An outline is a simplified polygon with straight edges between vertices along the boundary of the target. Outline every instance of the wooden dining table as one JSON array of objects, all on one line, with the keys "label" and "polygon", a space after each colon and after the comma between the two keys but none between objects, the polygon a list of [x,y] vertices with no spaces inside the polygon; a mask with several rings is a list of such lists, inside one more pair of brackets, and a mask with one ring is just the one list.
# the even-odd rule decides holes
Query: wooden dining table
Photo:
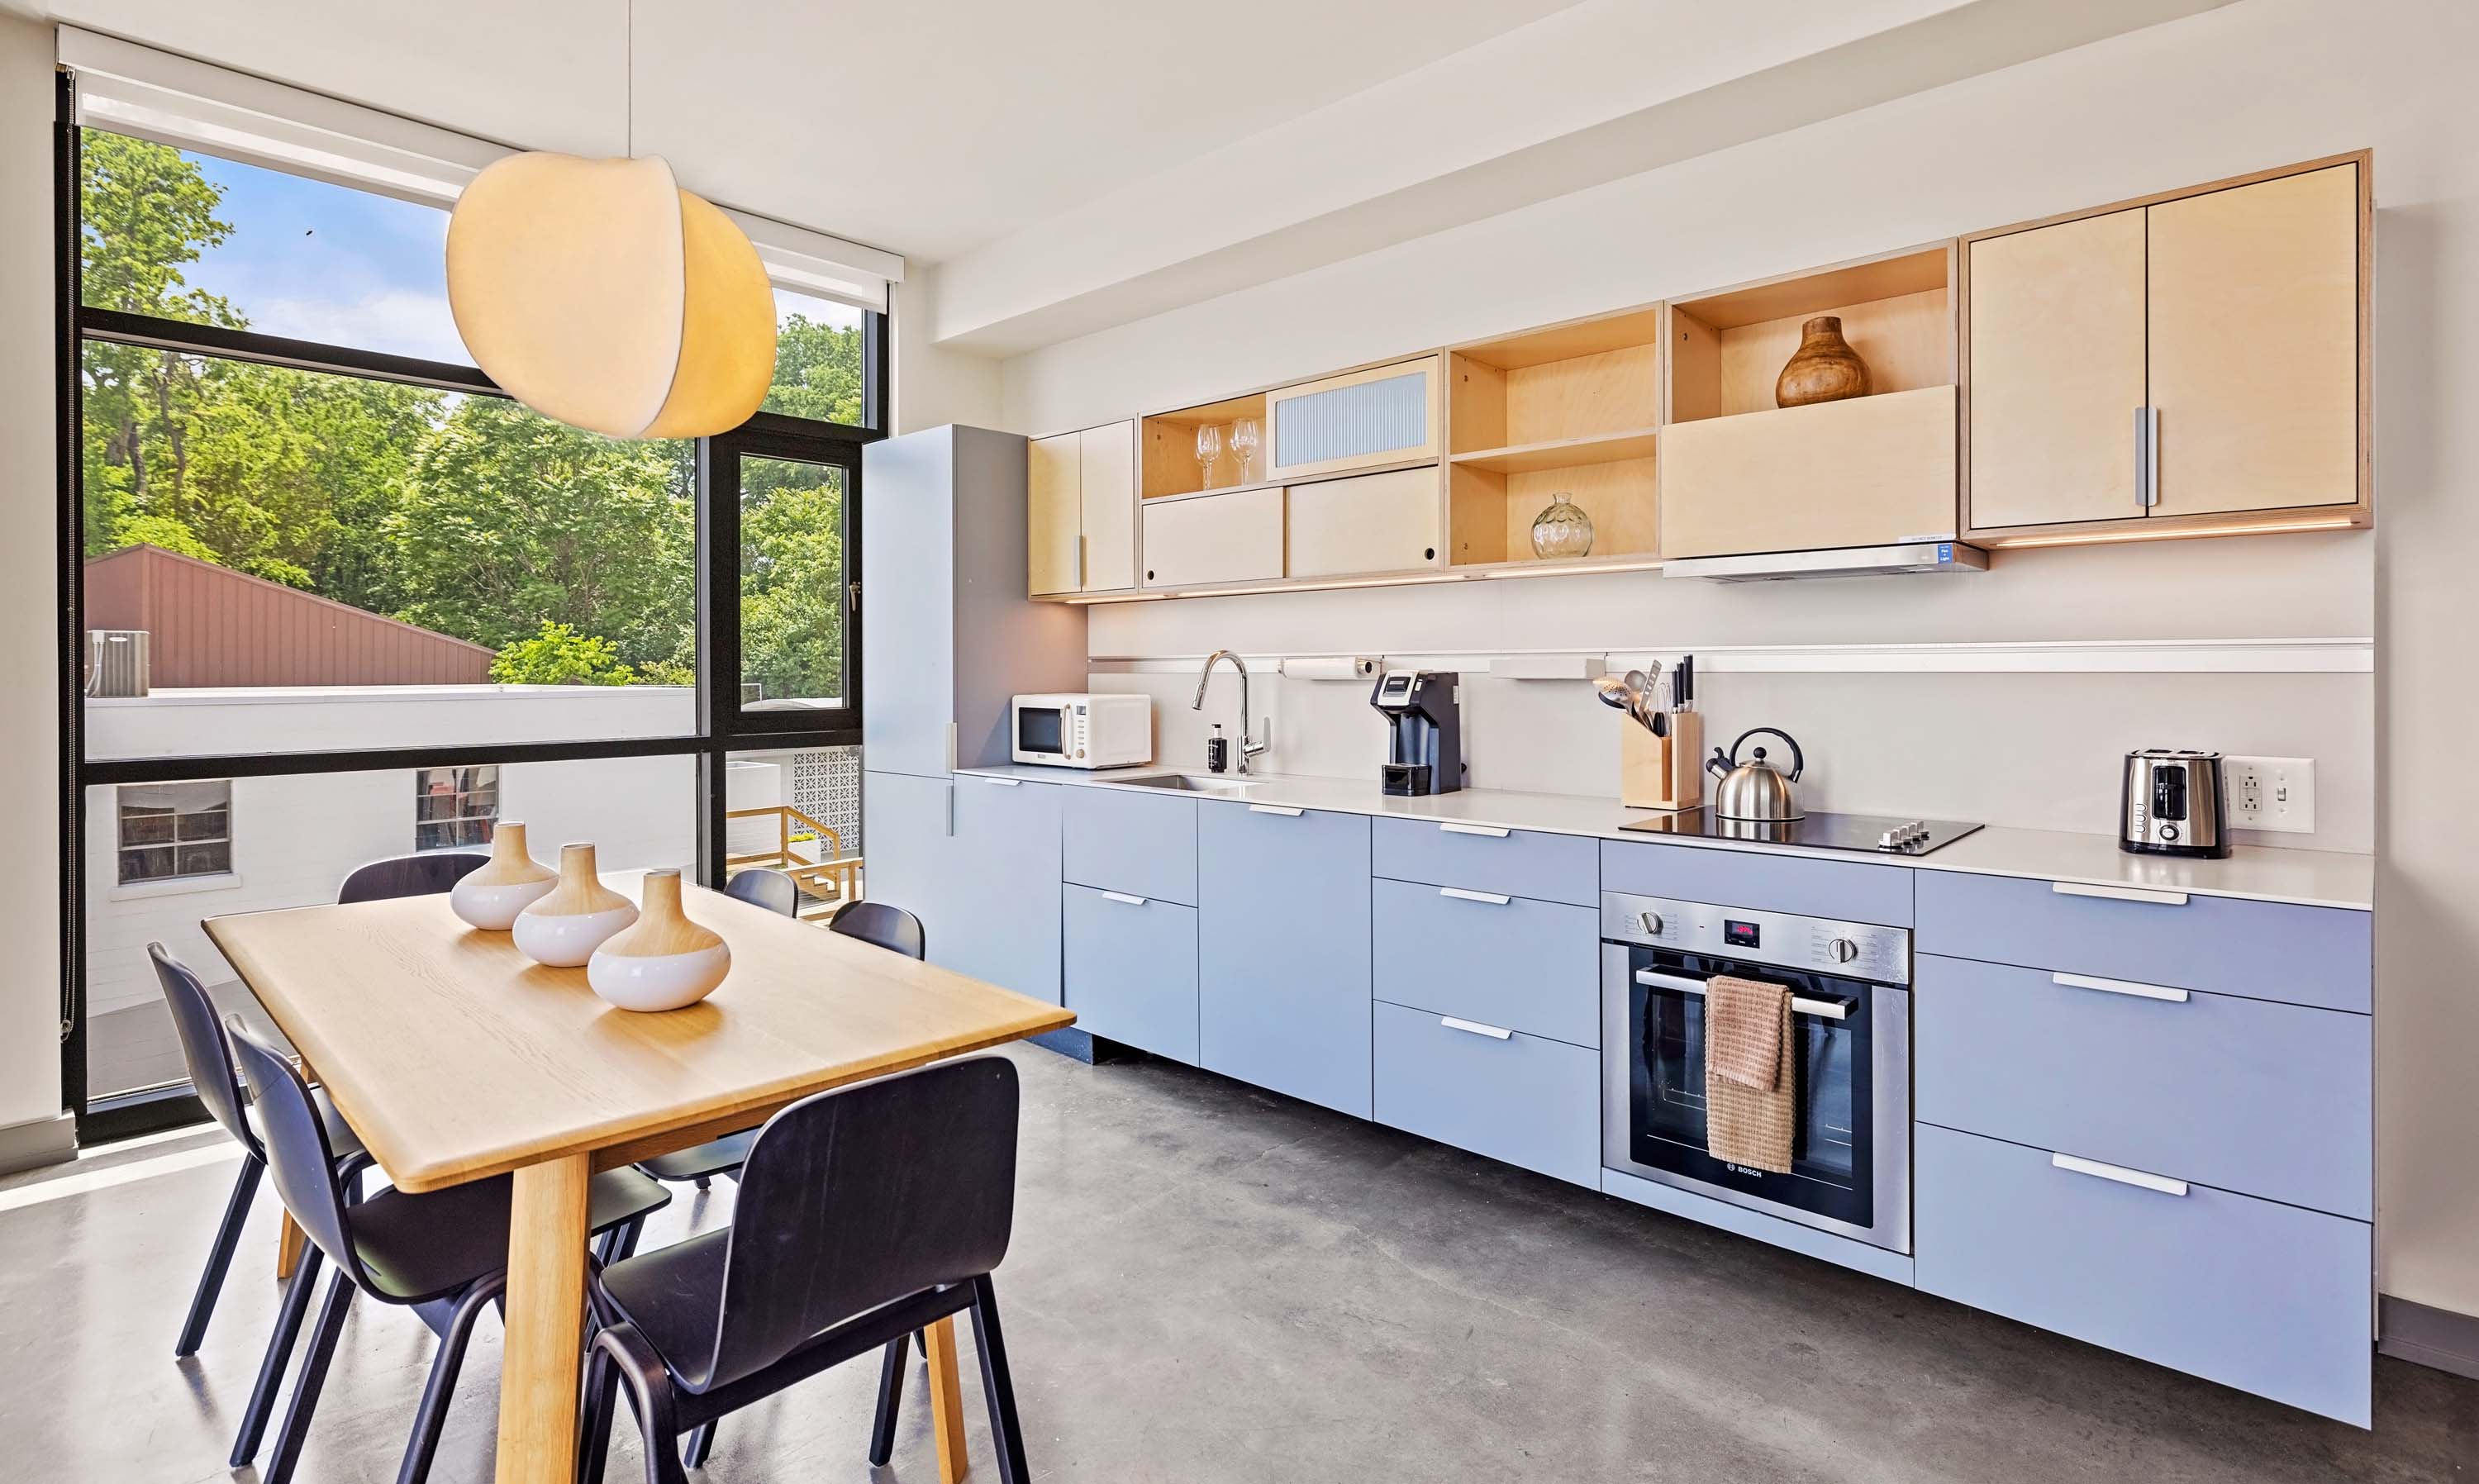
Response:
[{"label": "wooden dining table", "polygon": [[[496,1478],[502,1484],[570,1484],[576,1446],[590,1176],[758,1124],[786,1104],[823,1090],[1064,1027],[1075,1018],[1065,1010],[695,886],[684,888],[688,914],[722,934],[733,952],[729,975],[706,1001],[659,1014],[620,1011],[593,995],[583,970],[544,967],[519,954],[507,934],[468,929],[440,895],[208,918],[206,933],[290,1040],[397,1190],[419,1193],[503,1174],[512,1175],[512,1212]],[[966,1471],[952,1317],[928,1333],[932,1408],[942,1478],[954,1482]],[[634,896],[635,876],[613,872],[606,883]]]}]

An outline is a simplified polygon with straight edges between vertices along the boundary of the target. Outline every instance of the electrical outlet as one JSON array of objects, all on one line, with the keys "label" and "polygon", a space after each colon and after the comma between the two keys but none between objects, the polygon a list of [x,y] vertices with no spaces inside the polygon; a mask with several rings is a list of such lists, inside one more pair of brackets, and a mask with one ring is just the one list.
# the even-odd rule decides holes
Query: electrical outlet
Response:
[{"label": "electrical outlet", "polygon": [[2314,766],[2313,758],[2246,756],[2233,755],[2224,759],[2231,826],[2269,832],[2313,832],[2314,826]]}]

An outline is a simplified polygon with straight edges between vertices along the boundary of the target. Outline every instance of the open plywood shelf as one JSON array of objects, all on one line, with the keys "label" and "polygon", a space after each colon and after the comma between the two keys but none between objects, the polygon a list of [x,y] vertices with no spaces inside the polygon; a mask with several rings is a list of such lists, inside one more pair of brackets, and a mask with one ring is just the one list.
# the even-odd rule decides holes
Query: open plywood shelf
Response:
[{"label": "open plywood shelf", "polygon": [[1503,473],[1458,463],[1450,467],[1449,502],[1452,562],[1458,566],[1540,561],[1532,552],[1531,532],[1534,520],[1563,492],[1591,518],[1596,534],[1590,557],[1650,556],[1658,550],[1657,483],[1654,458],[1644,457]]},{"label": "open plywood shelf", "polygon": [[1780,371],[1800,345],[1803,322],[1815,316],[1840,317],[1845,339],[1869,366],[1871,397],[1955,384],[1956,377],[1953,245],[1941,244],[1683,299],[1670,303],[1668,406],[1664,424],[1778,410],[1773,392]]},{"label": "open plywood shelf", "polygon": [[1656,429],[1648,426],[1610,433],[1453,454],[1451,462],[1458,467],[1501,473],[1517,473],[1651,457],[1656,448]]},{"label": "open plywood shelf", "polygon": [[1203,492],[1208,489],[1204,468],[1196,458],[1195,438],[1198,427],[1218,424],[1223,430],[1224,446],[1214,467],[1217,490],[1250,488],[1270,482],[1262,477],[1267,466],[1269,448],[1262,444],[1248,471],[1260,476],[1243,483],[1241,467],[1229,447],[1230,424],[1243,419],[1257,422],[1262,439],[1267,439],[1265,395],[1259,393],[1147,416],[1139,421],[1139,493],[1146,499]]}]

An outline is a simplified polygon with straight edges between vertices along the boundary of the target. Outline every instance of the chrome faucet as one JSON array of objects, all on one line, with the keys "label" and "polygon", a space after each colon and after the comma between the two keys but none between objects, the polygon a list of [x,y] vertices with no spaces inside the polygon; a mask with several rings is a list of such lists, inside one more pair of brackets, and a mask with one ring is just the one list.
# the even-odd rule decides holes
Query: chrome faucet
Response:
[{"label": "chrome faucet", "polygon": [[1266,751],[1267,744],[1254,741],[1250,718],[1249,694],[1249,674],[1244,662],[1237,652],[1227,650],[1216,650],[1206,660],[1191,709],[1201,711],[1215,663],[1227,659],[1239,674],[1241,688],[1240,726],[1236,772],[1243,776],[1250,772],[1249,759]]}]

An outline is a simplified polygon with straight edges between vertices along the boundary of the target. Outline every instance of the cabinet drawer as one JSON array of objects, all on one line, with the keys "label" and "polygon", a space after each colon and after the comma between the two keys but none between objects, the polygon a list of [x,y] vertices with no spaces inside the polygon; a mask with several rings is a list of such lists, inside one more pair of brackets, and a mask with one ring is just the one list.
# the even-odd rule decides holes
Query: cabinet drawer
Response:
[{"label": "cabinet drawer", "polygon": [[1953,536],[1956,528],[1956,392],[1954,386],[1938,386],[1789,408],[1675,422],[1661,430],[1661,550],[1669,557],[1696,557],[1860,546]]},{"label": "cabinet drawer", "polygon": [[1464,890],[1381,879],[1372,883],[1375,951],[1372,992],[1381,1000],[1589,1047],[1599,1045],[1597,917],[1592,908],[1508,896],[1502,901],[1473,900],[1447,894]]},{"label": "cabinet drawer", "polygon": [[2145,994],[2057,984],[2050,972],[1921,955],[1914,970],[1914,1020],[1917,1116],[1927,1122],[2150,1170],[2364,1220],[2371,1217],[2371,1022],[2366,1016],[2172,988]]},{"label": "cabinet drawer", "polygon": [[1517,1033],[1497,1037],[1447,1026],[1436,1013],[1382,1003],[1374,1007],[1375,1112],[1378,1122],[1584,1186],[1597,1186],[1599,1178],[1599,1058],[1595,1051]]},{"label": "cabinet drawer", "polygon": [[1190,1064],[1197,1062],[1198,1029],[1197,916],[1194,908],[1156,900],[1122,901],[1112,894],[1076,885],[1062,886],[1062,955],[1065,1006],[1077,1014],[1079,1029]]},{"label": "cabinet drawer", "polygon": [[1913,920],[1913,873],[1909,868],[1826,860],[1721,848],[1600,841],[1600,881],[1605,890],[1891,926],[1909,926]]},{"label": "cabinet drawer", "polygon": [[1294,577],[1422,569],[1440,565],[1442,557],[1440,473],[1436,467],[1423,467],[1292,486],[1288,489],[1288,575]]},{"label": "cabinet drawer", "polygon": [[1196,806],[1194,800],[1087,786],[1066,785],[1061,812],[1062,876],[1067,883],[1192,906],[1196,903]]},{"label": "cabinet drawer", "polygon": [[1917,951],[2366,1013],[2371,1009],[2371,946],[2369,913],[2170,892],[2145,892],[2145,901],[2090,895],[2069,883],[1922,869],[1919,873]]},{"label": "cabinet drawer", "polygon": [[1598,905],[1599,872],[1595,841],[1585,837],[1459,824],[1382,818],[1373,821],[1373,870],[1376,876],[1585,906]]},{"label": "cabinet drawer", "polygon": [[2364,1427],[2370,1422],[2371,1230],[2368,1224],[2196,1185],[2179,1195],[2057,1166],[2050,1152],[1922,1124],[1915,1135],[1915,1282],[1928,1292]]},{"label": "cabinet drawer", "polygon": [[1284,501],[1281,488],[1266,488],[1231,494],[1145,501],[1142,513],[1143,586],[1160,587],[1281,578],[1284,574]]}]

